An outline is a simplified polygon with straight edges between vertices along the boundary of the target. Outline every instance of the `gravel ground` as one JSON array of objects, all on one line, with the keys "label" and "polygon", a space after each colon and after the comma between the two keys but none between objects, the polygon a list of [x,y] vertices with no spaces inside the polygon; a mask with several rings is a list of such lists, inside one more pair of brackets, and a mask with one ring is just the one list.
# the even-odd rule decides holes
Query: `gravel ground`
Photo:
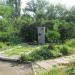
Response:
[{"label": "gravel ground", "polygon": [[30,64],[19,64],[15,63],[5,62],[0,61],[0,75],[32,75],[32,69]]}]

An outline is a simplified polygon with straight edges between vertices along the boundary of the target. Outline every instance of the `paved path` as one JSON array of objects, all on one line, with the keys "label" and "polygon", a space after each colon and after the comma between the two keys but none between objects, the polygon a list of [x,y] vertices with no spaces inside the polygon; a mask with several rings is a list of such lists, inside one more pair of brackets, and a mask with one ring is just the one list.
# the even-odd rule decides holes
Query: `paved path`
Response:
[{"label": "paved path", "polygon": [[[1,62],[0,60],[0,75],[32,75],[32,65],[30,64],[21,64],[6,62]],[[46,60],[35,62],[33,64],[34,69],[35,69],[41,68],[45,70],[49,70],[53,67],[52,66],[60,64],[67,64],[73,61],[75,61],[75,54],[73,55],[67,56],[58,58],[56,59]]]},{"label": "paved path", "polygon": [[4,62],[0,61],[0,75],[32,75],[32,69],[30,64],[20,64],[14,63]]},{"label": "paved path", "polygon": [[60,64],[66,65],[73,61],[75,61],[75,54],[73,55],[67,56],[54,59],[44,61],[43,59],[43,61],[39,61],[34,63],[34,67],[38,65],[39,66],[44,69],[48,70],[52,68],[52,66]]}]

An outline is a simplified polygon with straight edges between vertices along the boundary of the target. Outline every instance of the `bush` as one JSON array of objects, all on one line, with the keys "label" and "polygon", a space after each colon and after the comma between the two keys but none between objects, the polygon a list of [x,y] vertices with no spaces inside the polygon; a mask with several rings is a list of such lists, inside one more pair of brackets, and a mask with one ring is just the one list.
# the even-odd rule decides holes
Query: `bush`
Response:
[{"label": "bush", "polygon": [[8,37],[8,33],[6,32],[0,32],[0,41],[3,42],[7,41]]},{"label": "bush", "polygon": [[7,46],[6,42],[0,42],[0,51],[1,51],[7,48],[8,44]]},{"label": "bush", "polygon": [[20,57],[24,59],[22,60],[28,61],[32,61],[41,60],[45,60],[51,58],[53,58],[53,55],[51,51],[50,53],[50,49],[49,51],[48,46],[45,46],[43,47],[39,50],[37,49],[28,55],[24,55],[26,56],[23,55]]},{"label": "bush", "polygon": [[20,36],[26,40],[23,41],[32,42],[37,41],[38,34],[37,33],[37,29],[36,25],[32,24],[26,24],[22,26],[20,32]]},{"label": "bush", "polygon": [[32,56],[33,60],[45,60],[49,58],[52,58],[53,56],[53,55],[50,51],[47,46],[40,49],[41,50],[36,50],[31,53],[30,56],[31,58]]},{"label": "bush", "polygon": [[48,72],[48,75],[59,75],[59,70],[60,69],[54,68],[52,70]]},{"label": "bush", "polygon": [[28,61],[28,56],[24,54],[21,54],[20,60],[21,62],[26,61]]},{"label": "bush", "polygon": [[54,50],[49,48],[49,45],[45,45],[47,46],[43,46],[42,48],[34,50],[34,51],[27,55],[28,54],[24,54],[20,56],[22,57],[20,59],[23,61],[33,61],[40,60],[44,60],[52,58],[54,58],[62,56],[62,54],[61,54],[59,49],[57,48],[58,49],[54,48]]},{"label": "bush", "polygon": [[71,40],[66,40],[65,44],[71,47],[75,47],[75,39],[69,39]]},{"label": "bush", "polygon": [[12,44],[19,44],[23,42],[23,39],[17,36],[13,36],[15,37],[9,37],[8,42],[10,42]]},{"label": "bush", "polygon": [[75,75],[75,62],[71,62],[69,66],[66,68],[66,72],[70,75]]},{"label": "bush", "polygon": [[62,52],[62,55],[67,55],[71,54],[72,51],[71,50],[69,46],[63,45],[63,46],[60,51],[61,54]]},{"label": "bush", "polygon": [[75,75],[75,66],[71,66],[71,67],[67,69],[68,74],[71,75]]},{"label": "bush", "polygon": [[58,31],[59,31],[62,42],[63,43],[66,41],[64,40],[75,38],[75,32],[74,34],[75,30],[75,26],[74,23],[67,22],[65,21],[61,21],[61,23],[58,29]]},{"label": "bush", "polygon": [[58,50],[54,50],[50,52],[53,54],[53,58],[56,58],[62,56],[62,52],[61,54]]},{"label": "bush", "polygon": [[72,54],[73,53],[73,49],[72,51],[71,48],[69,46],[65,45],[54,45],[56,44],[52,45],[52,48],[50,48],[50,45],[46,45],[42,47],[39,49],[37,49],[28,54],[25,54],[21,56],[21,60],[26,61],[32,61],[43,60],[55,58],[60,57],[66,55]]},{"label": "bush", "polygon": [[55,43],[60,42],[58,41],[60,38],[60,34],[56,31],[49,31],[46,33],[46,37],[48,41],[48,42]]}]

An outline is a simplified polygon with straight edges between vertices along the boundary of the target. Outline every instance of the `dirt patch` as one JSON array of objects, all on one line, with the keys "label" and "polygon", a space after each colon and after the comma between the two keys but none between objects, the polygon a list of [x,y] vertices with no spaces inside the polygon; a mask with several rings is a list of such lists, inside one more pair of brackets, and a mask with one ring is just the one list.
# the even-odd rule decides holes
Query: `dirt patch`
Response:
[{"label": "dirt patch", "polygon": [[16,63],[4,62],[0,61],[0,75],[32,75],[32,65],[30,64],[20,64]]}]

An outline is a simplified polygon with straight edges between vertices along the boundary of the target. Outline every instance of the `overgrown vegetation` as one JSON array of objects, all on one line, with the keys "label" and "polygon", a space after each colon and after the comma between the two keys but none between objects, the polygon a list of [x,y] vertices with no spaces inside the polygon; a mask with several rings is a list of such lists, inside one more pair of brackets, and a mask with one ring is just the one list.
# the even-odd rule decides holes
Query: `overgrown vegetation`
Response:
[{"label": "overgrown vegetation", "polygon": [[[0,15],[4,17],[2,18],[4,19],[0,20],[0,40],[5,41],[9,41],[14,40],[14,39],[18,41],[17,39],[18,39],[25,42],[32,42],[37,41],[37,27],[40,26],[45,26],[46,28],[46,42],[55,43],[64,43],[65,40],[75,38],[75,21],[74,17],[75,17],[74,13],[75,11],[74,7],[73,7],[69,9],[68,9],[62,5],[59,4],[55,6],[51,4],[50,5],[47,1],[43,0],[31,0],[27,5],[23,12],[24,12],[24,15],[13,18],[12,15],[13,17],[13,12],[14,8],[13,10],[11,5],[11,7],[9,6],[0,6]],[[29,12],[33,13],[31,16]]]},{"label": "overgrown vegetation", "polygon": [[66,66],[66,69],[65,67],[63,68],[53,67],[53,69],[47,72],[48,71],[41,71],[40,70],[39,75],[75,75],[75,62],[73,62],[68,65],[70,66]]},{"label": "overgrown vegetation", "polygon": [[46,45],[40,48],[41,49],[36,49],[30,53],[28,54],[24,53],[23,56],[22,54],[20,60],[23,61],[30,61],[43,60],[50,59],[51,57],[51,59],[63,56],[68,55],[75,53],[73,49],[71,49],[73,48],[69,46],[64,44],[65,45],[52,45],[52,46],[50,45]]},{"label": "overgrown vegetation", "polygon": [[[48,4],[50,3],[44,0],[32,0],[28,2],[26,7],[27,8],[23,9],[24,14],[21,17],[20,15],[14,16],[13,11],[15,10],[11,7],[13,6],[2,6],[1,4],[0,9],[0,15],[4,18],[0,19],[0,42],[7,43],[5,42],[9,42],[10,46],[12,44],[18,44],[26,42],[29,43],[27,42],[32,42],[38,44],[38,40],[37,29],[38,26],[44,26],[46,29],[45,38],[46,36],[46,43],[48,43],[50,44],[39,49],[36,49],[27,55],[28,54],[24,54],[21,56],[21,60],[32,61],[39,60],[43,60],[41,59],[45,60],[46,59],[59,57],[64,55],[68,55],[72,53],[74,53],[74,49],[72,49],[75,45],[75,8],[73,7],[72,7],[68,9],[64,6],[59,4],[58,5]],[[18,11],[20,10],[17,7]],[[13,52],[8,52],[11,53],[15,53]],[[52,44],[55,43],[55,45]],[[0,47],[2,47],[1,45]],[[17,52],[16,50],[15,52]],[[68,42],[65,42],[66,41]]]}]

